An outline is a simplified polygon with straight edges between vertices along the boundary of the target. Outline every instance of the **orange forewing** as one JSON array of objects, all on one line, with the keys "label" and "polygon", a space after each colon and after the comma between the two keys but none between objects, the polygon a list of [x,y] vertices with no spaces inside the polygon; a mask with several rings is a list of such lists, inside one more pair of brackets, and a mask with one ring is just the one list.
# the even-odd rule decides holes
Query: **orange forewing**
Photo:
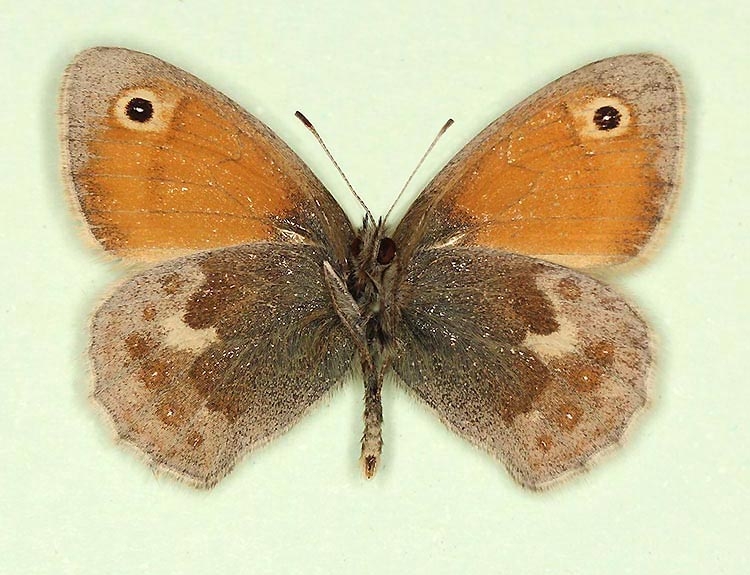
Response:
[{"label": "orange forewing", "polygon": [[[304,220],[314,215],[299,209],[307,203],[326,215],[316,217],[339,231],[350,229],[345,215],[317,179],[298,157],[264,125],[201,81],[151,56],[117,49],[96,48],[82,53],[68,69],[63,105],[69,174],[81,210],[95,238],[108,250],[135,259],[159,259],[181,253],[253,241],[279,239],[278,219],[293,218],[305,229]],[[153,117],[145,124],[128,118],[127,107],[136,97],[153,103]]]},{"label": "orange forewing", "polygon": [[[421,205],[422,214],[417,221],[418,209],[407,214],[397,232],[409,235],[420,225],[439,241],[487,246],[539,257],[580,268],[621,263],[635,257],[646,245],[667,213],[679,178],[683,119],[683,107],[677,74],[667,62],[655,56],[638,55],[613,58],[590,65],[547,86],[485,129],[435,178],[415,205]],[[616,110],[616,118],[606,118],[606,110]],[[428,231],[442,225],[445,229]]]}]

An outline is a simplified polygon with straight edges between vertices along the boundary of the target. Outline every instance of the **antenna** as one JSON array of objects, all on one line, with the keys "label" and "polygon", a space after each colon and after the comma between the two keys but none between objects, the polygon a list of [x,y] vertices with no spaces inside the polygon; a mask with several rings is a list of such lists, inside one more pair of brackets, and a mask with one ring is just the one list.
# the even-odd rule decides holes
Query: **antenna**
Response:
[{"label": "antenna", "polygon": [[319,143],[327,155],[342,177],[352,193],[364,209],[367,217],[374,225],[375,221],[373,215],[367,206],[354,189],[344,172],[336,161],[321,137],[313,125],[300,111],[296,111],[295,115],[313,135]]},{"label": "antenna", "polygon": [[439,131],[419,161],[399,193],[387,213],[383,221],[384,224],[387,220],[390,214],[408,187],[414,176],[420,168],[429,154],[446,131],[454,123],[454,119],[448,119]]}]

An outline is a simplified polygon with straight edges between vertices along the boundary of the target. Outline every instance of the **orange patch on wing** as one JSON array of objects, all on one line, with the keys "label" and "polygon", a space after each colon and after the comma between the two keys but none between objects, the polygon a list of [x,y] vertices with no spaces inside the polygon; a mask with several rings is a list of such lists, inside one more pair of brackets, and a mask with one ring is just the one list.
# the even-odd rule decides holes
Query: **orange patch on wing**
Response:
[{"label": "orange patch on wing", "polygon": [[170,295],[175,295],[184,286],[185,281],[177,272],[173,272],[165,275],[160,278],[160,282],[165,292]]},{"label": "orange patch on wing", "polygon": [[194,431],[188,436],[186,441],[188,445],[194,448],[200,447],[205,441],[205,437],[200,433]]},{"label": "orange patch on wing", "polygon": [[538,436],[537,439],[537,446],[544,452],[548,452],[551,448],[553,443],[553,439],[550,435],[545,433]]},{"label": "orange patch on wing", "polygon": [[196,94],[181,91],[166,82],[157,88],[150,87],[149,92],[156,96],[154,117],[159,129],[144,130],[137,121],[129,128],[127,117],[116,107],[127,101],[129,90],[116,99],[100,127],[88,143],[90,156],[75,178],[79,186],[81,207],[96,237],[109,249],[119,252],[138,252],[145,249],[173,249],[186,250],[205,249],[270,238],[274,232],[269,216],[280,215],[292,208],[292,191],[295,186],[279,168],[280,159],[270,143],[249,135],[237,127],[244,124],[238,113],[226,107],[217,107]]},{"label": "orange patch on wing", "polygon": [[557,293],[566,301],[571,302],[577,301],[581,296],[582,290],[576,281],[569,277],[567,277],[560,280],[557,285],[556,288]]},{"label": "orange patch on wing", "polygon": [[[659,219],[661,207],[669,190],[663,185],[653,160],[657,153],[656,140],[639,127],[637,114],[615,98],[600,98],[584,89],[555,102],[543,102],[534,109],[512,116],[497,134],[488,136],[472,154],[473,160],[447,197],[456,214],[469,214],[478,225],[473,243],[536,256],[563,255],[584,255],[599,256],[603,263],[614,263],[636,254],[649,238]],[[594,119],[598,102],[617,105],[623,116],[618,126],[610,129],[597,128]]]},{"label": "orange patch on wing", "polygon": [[577,390],[583,392],[590,392],[599,386],[602,380],[602,373],[603,371],[600,367],[591,365],[579,365],[569,371],[568,376],[570,384]]},{"label": "orange patch on wing", "polygon": [[154,305],[147,305],[142,312],[142,316],[145,321],[149,322],[154,320],[158,312]]},{"label": "orange patch on wing", "polygon": [[582,409],[573,403],[566,403],[561,405],[555,414],[554,418],[560,429],[566,430],[570,430],[576,427],[583,414]]},{"label": "orange patch on wing", "polygon": [[600,341],[586,348],[585,355],[595,361],[602,366],[611,366],[614,360],[615,346],[609,341]]}]

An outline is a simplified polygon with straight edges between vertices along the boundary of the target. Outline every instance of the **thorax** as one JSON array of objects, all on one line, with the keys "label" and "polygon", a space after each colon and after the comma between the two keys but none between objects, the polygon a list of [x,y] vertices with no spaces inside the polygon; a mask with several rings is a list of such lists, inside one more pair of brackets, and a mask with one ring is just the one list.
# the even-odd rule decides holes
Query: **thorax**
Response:
[{"label": "thorax", "polygon": [[345,279],[347,289],[359,308],[369,343],[388,344],[392,335],[392,329],[397,315],[396,294],[400,266],[398,256],[398,246],[386,233],[381,224],[370,224],[366,222],[351,244],[349,255],[349,269]]}]

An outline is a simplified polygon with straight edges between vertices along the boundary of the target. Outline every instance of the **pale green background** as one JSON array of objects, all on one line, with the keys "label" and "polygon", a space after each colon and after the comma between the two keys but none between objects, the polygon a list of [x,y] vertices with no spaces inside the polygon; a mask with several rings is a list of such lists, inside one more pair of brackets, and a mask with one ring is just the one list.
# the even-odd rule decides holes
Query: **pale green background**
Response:
[{"label": "pale green background", "polygon": [[[1,248],[3,256],[0,411],[0,573],[467,573],[656,573],[745,573],[750,529],[750,472],[747,224],[750,189],[750,14],[746,2],[531,2],[341,2],[201,1],[53,2],[3,0],[0,15]],[[362,390],[351,385],[279,441],[242,462],[218,488],[204,493],[154,474],[131,453],[118,447],[87,399],[85,355],[87,314],[120,272],[82,243],[59,181],[55,113],[60,73],[76,52],[92,45],[120,45],[149,52],[194,72],[250,109],[295,148],[354,216],[356,207],[313,139],[291,114],[301,108],[313,119],[357,188],[377,214],[384,212],[438,127],[450,116],[457,120],[417,178],[410,197],[460,146],[498,114],[554,78],[592,60],[623,53],[651,50],[668,57],[683,74],[689,105],[688,146],[684,191],[663,250],[648,267],[615,281],[649,316],[661,342],[655,404],[624,449],[592,472],[544,495],[516,487],[502,467],[448,432],[432,416],[391,386],[385,391],[385,459],[378,478],[366,483],[357,469]]]}]

